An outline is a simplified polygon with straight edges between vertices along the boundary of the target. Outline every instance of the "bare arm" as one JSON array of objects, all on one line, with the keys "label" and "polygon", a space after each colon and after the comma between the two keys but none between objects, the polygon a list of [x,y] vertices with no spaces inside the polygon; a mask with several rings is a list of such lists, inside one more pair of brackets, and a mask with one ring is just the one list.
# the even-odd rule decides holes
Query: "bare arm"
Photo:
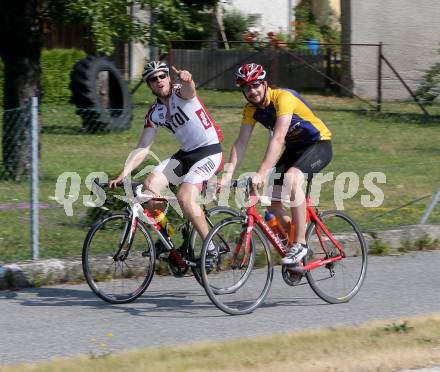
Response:
[{"label": "bare arm", "polygon": [[288,114],[289,115],[284,115],[277,118],[274,129],[274,133],[272,137],[269,142],[264,158],[258,170],[259,174],[264,177],[269,170],[275,165],[283,149],[285,142],[285,138],[291,122],[292,115]]},{"label": "bare arm", "polygon": [[242,161],[248,145],[254,126],[252,125],[241,125],[239,135],[233,145],[231,149],[229,161],[227,168],[225,168],[225,173],[223,178],[223,182],[229,181],[232,177],[237,167],[238,168]]},{"label": "bare arm", "polygon": [[153,144],[156,131],[154,128],[149,127],[145,128],[142,134],[136,147],[129,155],[126,161],[124,168],[116,179],[110,181],[109,186],[113,187],[129,174],[130,174],[132,170],[138,167],[143,161],[148,154],[152,144]]},{"label": "bare arm", "polygon": [[195,84],[192,78],[192,74],[189,72],[185,70],[177,70],[173,65],[172,67],[173,71],[175,72],[181,81],[182,86],[180,91],[182,98],[186,99],[190,99],[196,96],[196,93]]}]

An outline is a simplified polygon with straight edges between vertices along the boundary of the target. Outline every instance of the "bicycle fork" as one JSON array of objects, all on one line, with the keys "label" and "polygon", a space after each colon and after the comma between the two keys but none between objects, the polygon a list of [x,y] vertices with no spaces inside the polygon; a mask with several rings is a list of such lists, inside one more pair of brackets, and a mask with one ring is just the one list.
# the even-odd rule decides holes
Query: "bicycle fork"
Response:
[{"label": "bicycle fork", "polygon": [[[254,224],[254,220],[253,216],[249,216],[247,222],[242,225],[243,227],[242,231],[241,231],[238,243],[236,245],[232,259],[231,267],[234,269],[240,269],[244,267],[249,264],[250,248],[253,228]],[[245,244],[243,256],[240,263],[238,259],[243,243]]]}]

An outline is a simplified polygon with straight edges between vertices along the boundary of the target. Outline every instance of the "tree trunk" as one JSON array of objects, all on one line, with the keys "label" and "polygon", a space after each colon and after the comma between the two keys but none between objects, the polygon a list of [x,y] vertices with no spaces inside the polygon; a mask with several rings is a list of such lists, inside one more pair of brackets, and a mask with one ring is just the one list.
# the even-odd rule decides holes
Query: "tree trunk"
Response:
[{"label": "tree trunk", "polygon": [[29,173],[30,167],[31,146],[30,139],[31,128],[30,123],[30,102],[32,96],[39,96],[40,78],[40,57],[42,45],[37,6],[38,0],[17,0],[0,3],[0,55],[4,64],[4,103],[2,145],[3,167],[7,177],[18,181]]}]

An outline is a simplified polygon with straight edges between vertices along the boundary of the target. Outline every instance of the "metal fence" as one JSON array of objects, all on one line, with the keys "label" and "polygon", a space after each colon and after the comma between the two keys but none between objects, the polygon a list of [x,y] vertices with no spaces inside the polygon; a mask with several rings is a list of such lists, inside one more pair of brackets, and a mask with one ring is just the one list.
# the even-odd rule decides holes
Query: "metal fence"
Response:
[{"label": "metal fence", "polygon": [[[79,256],[87,227],[97,216],[96,210],[87,207],[83,198],[89,196],[90,192],[85,183],[90,174],[101,170],[108,171],[108,166],[102,167],[102,160],[111,149],[106,147],[106,136],[115,138],[120,131],[129,129],[132,116],[132,110],[114,110],[76,109],[73,105],[49,106],[37,106],[35,99],[33,104],[28,104],[19,108],[0,111],[3,126],[1,147],[0,174],[0,262],[53,257]],[[61,200],[56,194],[62,195]]]},{"label": "metal fence", "polygon": [[[73,105],[44,105],[34,109],[34,119],[37,115],[40,130],[34,131],[39,152],[36,147],[32,150],[32,109],[31,105],[11,110],[0,111],[3,125],[0,166],[0,262],[8,262],[26,259],[36,258],[35,251],[42,258],[74,256],[80,257],[84,238],[88,227],[100,213],[100,208],[88,208],[86,201],[90,193],[87,183],[92,173],[101,172],[107,173],[110,178],[116,176],[122,167],[124,160],[135,144],[142,130],[142,122],[147,109],[146,105],[136,106],[133,111],[134,123],[129,129],[122,132],[90,131],[88,125],[84,124],[85,111],[80,116]],[[414,190],[414,198],[419,197],[411,206],[412,222],[417,224],[431,200],[439,200],[428,195],[419,196]],[[153,150],[161,152],[160,156],[169,156],[172,150],[177,148],[169,134],[162,130],[158,135]],[[216,108],[213,112],[214,117],[230,116],[230,123],[235,123],[241,112],[235,108]],[[227,134],[224,150],[227,153],[236,133],[234,127],[222,118],[220,122]],[[118,118],[132,113],[111,110],[104,113],[90,110],[89,116],[108,115]],[[39,177],[32,180],[31,173],[32,159],[38,160]],[[384,163],[374,165],[374,169],[386,171],[401,165]],[[432,157],[423,160],[431,164],[433,170],[439,162]],[[385,227],[380,218],[369,224],[378,228]],[[39,252],[32,248],[32,236],[38,240]],[[38,230],[31,231],[31,222],[36,219],[39,224]],[[38,186],[38,201],[34,190],[32,200],[31,183]],[[364,169],[372,169],[367,160],[362,164],[355,164]],[[397,227],[401,220],[397,217],[392,223]],[[432,223],[433,219],[429,215],[425,222]],[[267,134],[265,133],[260,142],[267,141]],[[433,213],[438,217],[438,204]],[[386,212],[400,214],[396,211]],[[409,176],[417,177],[417,173]],[[339,165],[343,166],[339,158]]]},{"label": "metal fence", "polygon": [[[330,86],[324,76],[315,73],[305,65],[297,62],[285,51],[281,49],[265,49],[256,51],[235,49],[227,50],[207,50],[173,49],[168,58],[171,64],[190,70],[193,74],[200,87],[211,89],[231,90],[236,89],[233,78],[235,70],[239,65],[252,62],[261,64],[269,71],[268,81],[271,85],[284,86],[294,86],[298,89],[313,89],[322,91]],[[326,72],[334,75],[338,75],[338,56],[329,51],[325,54],[320,53],[315,55],[305,51],[295,53],[319,71]]]},{"label": "metal fence", "polygon": [[344,43],[330,44],[321,44],[316,51],[301,49],[290,49],[287,45],[281,45],[270,42],[231,42],[235,47],[228,49],[216,49],[218,43],[196,40],[178,40],[170,43],[167,59],[169,63],[190,70],[200,87],[225,90],[235,89],[233,77],[236,69],[242,64],[252,62],[262,64],[268,72],[268,82],[273,85],[283,87],[291,87],[300,91],[312,90],[327,94],[341,94],[356,97],[369,108],[381,112],[383,101],[396,100],[396,97],[407,97],[404,101],[412,101],[424,115],[429,115],[427,108],[414,92],[423,85],[423,81],[415,82],[413,75],[406,73],[411,81],[405,81],[405,75],[398,71],[387,56],[387,46],[381,43],[375,44]]}]

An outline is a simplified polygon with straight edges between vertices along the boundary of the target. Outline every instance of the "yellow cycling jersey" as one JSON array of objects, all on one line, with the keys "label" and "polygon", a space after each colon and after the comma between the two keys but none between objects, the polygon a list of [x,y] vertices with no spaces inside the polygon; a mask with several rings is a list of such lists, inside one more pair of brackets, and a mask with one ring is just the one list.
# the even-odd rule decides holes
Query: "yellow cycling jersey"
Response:
[{"label": "yellow cycling jersey", "polygon": [[285,139],[287,144],[296,144],[307,145],[318,141],[331,139],[331,132],[326,126],[312,111],[310,107],[303,97],[295,91],[290,89],[271,89],[269,86],[267,89],[264,109],[258,107],[248,102],[244,108],[242,125],[255,125],[257,121],[267,128],[273,131],[277,118],[284,115],[292,115],[291,123]]}]

